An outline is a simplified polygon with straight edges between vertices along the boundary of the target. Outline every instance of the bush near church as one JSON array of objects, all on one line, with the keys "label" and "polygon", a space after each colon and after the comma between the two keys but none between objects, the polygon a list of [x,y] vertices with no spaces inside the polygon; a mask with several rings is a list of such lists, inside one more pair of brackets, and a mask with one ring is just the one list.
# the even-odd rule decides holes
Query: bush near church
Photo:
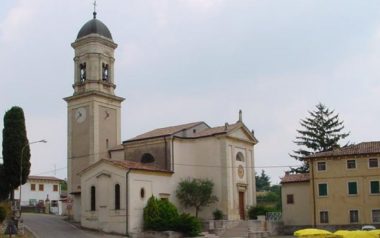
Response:
[{"label": "bush near church", "polygon": [[248,209],[248,215],[249,219],[257,219],[257,216],[264,215],[265,215],[269,212],[274,212],[272,211],[276,210],[270,207],[264,206],[257,205],[259,206],[250,206]]},{"label": "bush near church", "polygon": [[180,215],[179,214],[176,207],[171,203],[167,200],[156,199],[153,195],[148,201],[147,205],[144,209],[143,217],[144,221],[144,230],[164,231],[171,230],[181,232],[188,236],[197,236],[201,231],[201,225],[200,221],[196,218],[188,214],[184,213]]},{"label": "bush near church", "polygon": [[213,211],[213,216],[214,220],[222,220],[223,218],[223,212],[221,210],[217,209]]}]

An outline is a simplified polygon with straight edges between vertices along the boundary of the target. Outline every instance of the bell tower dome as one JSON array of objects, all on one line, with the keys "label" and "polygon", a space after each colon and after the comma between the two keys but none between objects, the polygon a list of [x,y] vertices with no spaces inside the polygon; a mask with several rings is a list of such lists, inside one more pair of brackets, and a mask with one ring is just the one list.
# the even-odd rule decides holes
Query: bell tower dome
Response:
[{"label": "bell tower dome", "polygon": [[113,41],[111,33],[106,25],[96,18],[96,12],[93,13],[93,18],[83,25],[78,34],[75,42],[71,44],[75,51],[75,55],[74,59],[75,65],[74,78],[74,82],[73,86],[75,95],[91,91],[96,91],[114,95],[114,90],[116,86],[114,83],[114,51],[117,47],[117,44]]}]

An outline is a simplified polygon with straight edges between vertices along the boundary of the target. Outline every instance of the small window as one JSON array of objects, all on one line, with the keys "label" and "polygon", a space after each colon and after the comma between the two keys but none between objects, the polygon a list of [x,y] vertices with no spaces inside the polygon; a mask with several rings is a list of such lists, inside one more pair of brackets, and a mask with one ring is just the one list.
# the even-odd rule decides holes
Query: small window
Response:
[{"label": "small window", "polygon": [[121,185],[117,184],[115,186],[115,210],[120,210],[120,186]]},{"label": "small window", "polygon": [[294,204],[294,195],[292,194],[288,194],[287,197],[287,204]]},{"label": "small window", "polygon": [[44,184],[39,184],[39,191],[44,191]]},{"label": "small window", "polygon": [[370,188],[371,194],[380,194],[380,186],[379,181],[371,181],[370,184]]},{"label": "small window", "polygon": [[155,161],[154,157],[149,153],[145,153],[141,158],[141,163],[154,163]]},{"label": "small window", "polygon": [[347,160],[347,169],[355,169],[356,167],[356,160]]},{"label": "small window", "polygon": [[350,223],[358,223],[359,221],[359,217],[358,210],[350,210],[349,215]]},{"label": "small window", "polygon": [[325,183],[320,183],[322,184],[318,184],[319,196],[327,196],[327,184]]},{"label": "small window", "polygon": [[357,182],[348,182],[348,194],[351,195],[357,195],[358,191],[357,193]]},{"label": "small window", "polygon": [[91,192],[90,190],[91,194],[91,199],[90,197],[91,201],[91,211],[95,211],[96,209],[96,196],[95,198],[96,193],[95,186],[91,186]]},{"label": "small window", "polygon": [[376,158],[373,158],[369,159],[369,168],[375,168],[379,167],[378,164],[378,159]]},{"label": "small window", "polygon": [[320,214],[320,223],[328,223],[329,221],[328,215],[328,211],[321,211]]},{"label": "small window", "polygon": [[376,209],[372,210],[372,222],[375,223],[380,223],[380,209]]},{"label": "small window", "polygon": [[326,162],[317,162],[317,167],[318,171],[325,171],[326,169]]},{"label": "small window", "polygon": [[36,184],[31,184],[31,191],[35,191],[36,189]]},{"label": "small window", "polygon": [[236,160],[239,161],[244,162],[244,157],[242,152],[238,152],[236,156]]},{"label": "small window", "polygon": [[142,188],[140,190],[140,195],[141,199],[144,199],[145,197],[145,190],[146,189]]},{"label": "small window", "polygon": [[58,190],[58,185],[53,185],[53,191],[57,192]]}]

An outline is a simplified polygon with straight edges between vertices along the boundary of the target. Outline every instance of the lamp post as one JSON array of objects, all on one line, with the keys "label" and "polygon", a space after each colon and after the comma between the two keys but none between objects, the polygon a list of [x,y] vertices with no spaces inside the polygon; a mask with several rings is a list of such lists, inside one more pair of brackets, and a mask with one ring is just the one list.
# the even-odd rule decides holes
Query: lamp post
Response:
[{"label": "lamp post", "polygon": [[30,146],[31,144],[40,143],[47,143],[47,141],[43,139],[44,140],[35,141],[28,143],[23,146],[21,151],[20,166],[20,178],[19,195],[19,220],[21,217],[21,194],[22,178],[22,169],[23,155],[25,148]]}]

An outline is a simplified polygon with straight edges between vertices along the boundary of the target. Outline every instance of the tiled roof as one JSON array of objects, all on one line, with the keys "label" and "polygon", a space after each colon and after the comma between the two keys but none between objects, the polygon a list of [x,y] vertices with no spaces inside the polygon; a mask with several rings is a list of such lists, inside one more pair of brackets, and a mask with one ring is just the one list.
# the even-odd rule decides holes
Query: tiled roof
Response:
[{"label": "tiled roof", "polygon": [[299,173],[301,174],[287,174],[282,178],[281,179],[281,184],[287,183],[291,183],[306,182],[310,181],[310,177],[308,173],[303,173],[305,174]]},{"label": "tiled roof", "polygon": [[117,160],[102,159],[105,160],[111,163],[116,166],[121,167],[125,169],[129,169],[144,170],[149,171],[166,172],[172,172],[170,171],[153,166],[145,164],[139,162],[127,161],[115,161]]},{"label": "tiled roof", "polygon": [[137,136],[126,141],[140,140],[143,139],[158,137],[162,136],[171,135],[186,129],[190,128],[199,124],[204,123],[202,122],[192,122],[194,123],[189,123],[180,125],[162,128],[155,129],[153,130]]},{"label": "tiled roof", "polygon": [[237,123],[231,125],[227,125],[227,129],[226,126],[222,126],[205,129],[196,133],[191,137],[198,137],[209,136],[217,134],[226,133],[233,130],[239,126],[239,124]]},{"label": "tiled roof", "polygon": [[343,156],[358,155],[375,154],[380,153],[380,141],[375,141],[371,142],[363,142],[358,144],[340,148],[332,150],[333,151],[328,151],[316,153],[305,158],[310,159],[324,157],[332,157]]},{"label": "tiled roof", "polygon": [[122,144],[118,144],[120,145],[117,145],[113,147],[110,149],[109,150],[109,151],[113,151],[122,150],[124,149],[124,146]]},{"label": "tiled roof", "polygon": [[172,171],[167,170],[163,169],[150,165],[144,164],[139,162],[127,161],[122,161],[107,159],[102,159],[97,162],[91,165],[78,173],[81,174],[82,174],[101,163],[107,163],[120,168],[125,169],[143,170],[148,171],[159,172],[172,173]]},{"label": "tiled roof", "polygon": [[61,181],[63,180],[55,177],[49,176],[37,176],[29,175],[28,178],[28,180],[46,180],[57,181]]}]

